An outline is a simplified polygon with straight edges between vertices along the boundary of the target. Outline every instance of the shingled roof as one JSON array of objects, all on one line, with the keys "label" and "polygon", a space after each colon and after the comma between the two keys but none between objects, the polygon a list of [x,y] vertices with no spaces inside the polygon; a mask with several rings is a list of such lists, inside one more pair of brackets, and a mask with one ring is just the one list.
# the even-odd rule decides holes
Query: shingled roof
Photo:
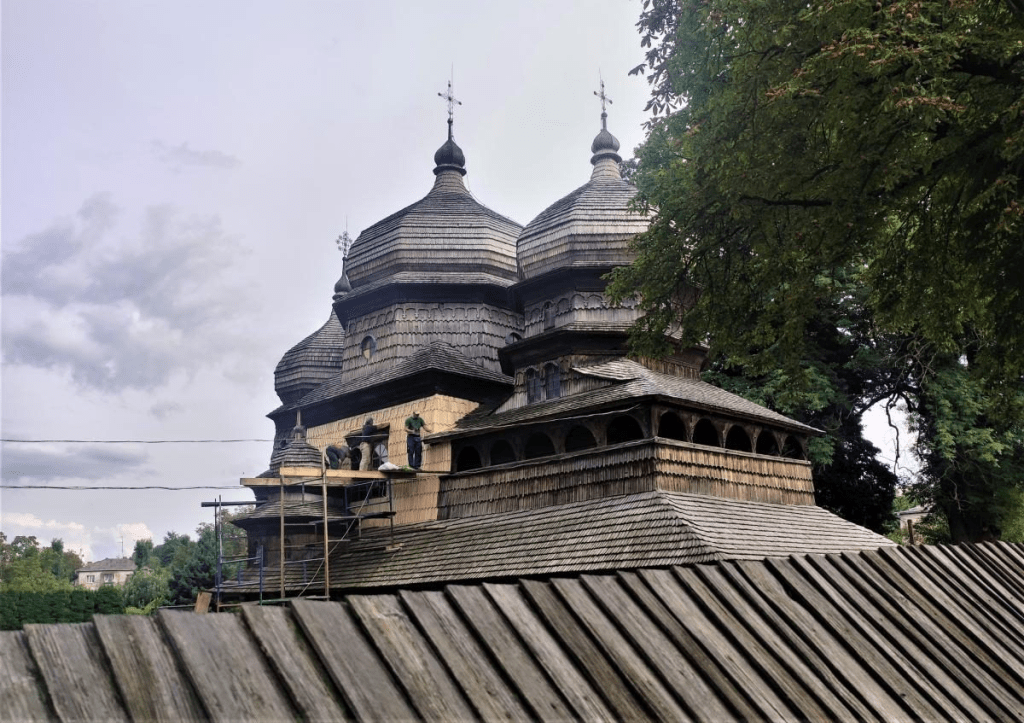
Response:
[{"label": "shingled roof", "polygon": [[97,616],[91,624],[27,625],[24,631],[0,632],[0,718],[8,720],[410,720],[525,719],[562,720],[1024,720],[1024,546],[1004,542],[952,547],[919,547],[690,566],[370,595],[348,595],[338,602],[295,601],[283,608],[247,606],[238,615],[161,611],[155,616]]},{"label": "shingled roof", "polygon": [[282,402],[287,404],[295,401],[338,372],[342,367],[345,333],[333,309],[327,322],[319,329],[305,338],[286,352],[275,369],[275,390]]},{"label": "shingled roof", "polygon": [[494,407],[482,408],[462,418],[452,430],[428,435],[427,440],[455,438],[510,426],[540,422],[624,403],[634,403],[643,397],[673,399],[691,408],[749,419],[804,433],[816,434],[820,431],[701,380],[669,375],[653,371],[632,360],[620,359],[591,366],[574,366],[572,372],[608,381],[608,386],[497,412]]},{"label": "shingled roof", "polygon": [[349,379],[345,373],[339,373],[291,405],[284,405],[271,412],[271,416],[290,409],[306,407],[359,391],[394,382],[429,370],[433,370],[498,384],[511,385],[514,381],[504,374],[486,369],[476,364],[452,345],[441,341],[435,341],[417,350],[395,366],[383,369],[356,379]]},{"label": "shingled roof", "polygon": [[101,560],[85,564],[81,567],[76,569],[76,573],[86,572],[111,571],[136,571],[136,564],[133,559],[129,557],[123,558],[105,558]]},{"label": "shingled roof", "polygon": [[[506,579],[517,577],[633,569],[734,559],[761,559],[803,552],[828,553],[893,546],[892,541],[812,505],[787,505],[740,501],[702,495],[657,491],[550,506],[536,509],[492,514],[396,527],[393,534],[387,528],[367,529],[342,552],[331,557],[331,587],[338,590],[373,589]],[[296,568],[288,571],[287,589],[299,589],[319,579]],[[258,588],[258,572],[248,569],[241,584],[232,583],[229,590],[255,592]],[[278,589],[278,569],[263,569],[264,589]]]}]

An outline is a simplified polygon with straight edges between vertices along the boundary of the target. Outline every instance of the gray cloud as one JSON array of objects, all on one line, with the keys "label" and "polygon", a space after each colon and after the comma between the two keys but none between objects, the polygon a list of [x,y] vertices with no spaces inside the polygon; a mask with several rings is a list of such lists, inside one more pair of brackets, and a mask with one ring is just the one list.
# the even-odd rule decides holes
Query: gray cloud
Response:
[{"label": "gray cloud", "polygon": [[4,482],[38,481],[43,482],[53,482],[66,479],[79,479],[98,480],[110,478],[129,472],[136,474],[147,474],[144,468],[149,458],[144,452],[120,446],[100,445],[71,445],[62,450],[49,445],[5,443],[0,467]]},{"label": "gray cloud", "polygon": [[241,165],[241,161],[237,157],[215,150],[197,150],[189,148],[187,141],[177,146],[172,146],[158,140],[154,140],[151,145],[154,152],[161,161],[178,169],[185,166],[229,169]]},{"label": "gray cloud", "polygon": [[168,401],[161,401],[151,406],[150,413],[159,420],[164,420],[174,414],[184,411],[184,407],[179,403]]},{"label": "gray cloud", "polygon": [[246,296],[237,279],[226,272],[237,262],[241,250],[237,240],[226,235],[216,217],[185,217],[169,205],[147,208],[136,232],[127,234],[117,225],[118,211],[105,195],[88,199],[74,219],[56,223],[50,228],[25,238],[3,256],[3,361],[50,369],[67,368],[77,383],[102,390],[151,389],[165,383],[175,371],[189,372],[245,349],[244,335],[234,322]]}]

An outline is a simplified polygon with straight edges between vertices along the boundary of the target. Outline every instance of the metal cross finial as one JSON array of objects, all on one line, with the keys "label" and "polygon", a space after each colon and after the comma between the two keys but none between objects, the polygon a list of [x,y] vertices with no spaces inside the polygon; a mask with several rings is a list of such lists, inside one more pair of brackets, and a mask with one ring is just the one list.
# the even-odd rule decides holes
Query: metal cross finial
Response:
[{"label": "metal cross finial", "polygon": [[438,96],[447,100],[449,117],[448,121],[449,127],[449,139],[452,140],[452,132],[454,109],[455,104],[461,105],[462,103],[454,97],[452,83],[451,79],[448,82],[447,93],[438,93]]},{"label": "metal cross finial", "polygon": [[606,119],[607,115],[606,110],[606,104],[610,105],[613,101],[605,93],[603,78],[600,81],[600,92],[594,90],[594,95],[599,97],[601,101],[602,111],[602,127],[606,129]]}]

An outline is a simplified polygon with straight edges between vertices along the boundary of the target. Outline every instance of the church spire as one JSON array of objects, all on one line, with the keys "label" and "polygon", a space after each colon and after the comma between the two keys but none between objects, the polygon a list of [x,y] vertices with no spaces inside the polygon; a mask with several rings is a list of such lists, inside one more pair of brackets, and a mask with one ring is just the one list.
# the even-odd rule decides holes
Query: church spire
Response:
[{"label": "church spire", "polygon": [[438,93],[438,96],[446,100],[448,107],[448,139],[438,150],[434,156],[436,166],[433,172],[438,176],[445,171],[456,171],[462,176],[466,175],[465,164],[465,156],[461,148],[455,143],[453,133],[454,106],[463,104],[454,97],[452,80],[448,80],[447,93]]},{"label": "church spire", "polygon": [[601,100],[601,130],[592,143],[591,150],[593,154],[591,162],[595,167],[591,178],[608,177],[621,178],[618,165],[623,160],[617,153],[620,146],[619,142],[607,129],[607,114],[606,107],[613,102],[606,94],[603,79],[600,80],[600,91],[594,91],[594,95]]}]

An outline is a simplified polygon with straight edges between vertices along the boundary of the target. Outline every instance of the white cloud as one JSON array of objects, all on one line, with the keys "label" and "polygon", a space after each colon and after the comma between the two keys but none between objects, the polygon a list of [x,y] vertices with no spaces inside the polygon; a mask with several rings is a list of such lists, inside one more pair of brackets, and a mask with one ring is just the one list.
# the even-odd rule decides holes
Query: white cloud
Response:
[{"label": "white cloud", "polygon": [[241,312],[260,307],[257,292],[239,284],[227,270],[236,268],[244,253],[237,241],[225,234],[216,216],[185,216],[169,206],[151,206],[143,213],[138,232],[125,232],[117,221],[120,215],[107,195],[88,198],[74,219],[57,222],[48,229],[29,236],[5,252],[3,260],[3,343],[5,363],[68,371],[78,385],[110,392],[128,389],[153,389],[166,383],[174,372],[194,373],[199,367],[232,359],[229,365],[245,367],[255,342],[237,321]]},{"label": "white cloud", "polygon": [[152,143],[153,151],[161,161],[179,170],[184,166],[204,167],[224,169],[236,168],[242,162],[235,156],[216,150],[198,150],[190,148],[186,141],[176,147],[155,139]]}]

